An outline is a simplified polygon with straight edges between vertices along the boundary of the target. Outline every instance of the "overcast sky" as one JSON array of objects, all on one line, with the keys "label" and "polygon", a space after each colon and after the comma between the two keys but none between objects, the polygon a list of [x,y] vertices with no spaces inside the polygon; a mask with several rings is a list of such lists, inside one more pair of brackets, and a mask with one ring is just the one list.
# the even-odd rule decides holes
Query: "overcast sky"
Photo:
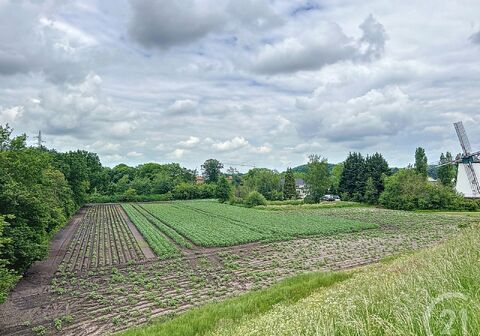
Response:
[{"label": "overcast sky", "polygon": [[216,158],[224,162],[261,166],[282,170],[305,162],[308,155],[314,153],[324,156],[334,163],[344,160],[349,151],[382,152],[392,166],[403,166],[413,161],[413,152],[417,146],[425,147],[430,161],[437,161],[441,151],[461,152],[452,123],[463,119],[474,150],[480,149],[480,1],[384,1],[311,1],[213,0],[209,1],[177,0],[46,1],[36,0],[0,0],[0,124],[8,123],[18,132],[27,133],[31,144],[37,131],[41,129],[47,146],[63,151],[78,148],[97,152],[105,165],[112,166],[122,162],[133,165],[145,162],[178,162],[190,168],[198,168],[205,159]]}]

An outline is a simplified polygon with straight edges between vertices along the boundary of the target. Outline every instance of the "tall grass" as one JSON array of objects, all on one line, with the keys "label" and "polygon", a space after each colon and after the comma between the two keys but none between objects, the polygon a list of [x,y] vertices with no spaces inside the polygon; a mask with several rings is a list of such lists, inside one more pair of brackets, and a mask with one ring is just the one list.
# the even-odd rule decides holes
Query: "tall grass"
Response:
[{"label": "tall grass", "polygon": [[241,319],[251,315],[256,316],[272,309],[273,306],[280,303],[288,303],[292,304],[301,299],[306,297],[319,288],[331,286],[336,283],[345,280],[350,277],[350,273],[344,272],[314,272],[300,275],[286,279],[271,287],[266,289],[252,292],[217,303],[208,304],[202,307],[190,310],[183,314],[173,319],[166,321],[158,320],[154,321],[149,325],[136,328],[126,331],[120,335],[127,336],[151,335],[160,336],[184,336],[203,335],[212,330],[221,323],[235,323]]},{"label": "tall grass", "polygon": [[238,324],[228,323],[209,334],[225,336],[232,335],[414,335],[480,335],[480,226],[466,229],[456,237],[438,246],[396,259],[386,264],[382,263],[367,267],[348,280],[336,285],[319,291],[293,305],[283,304],[256,318],[247,318]]}]

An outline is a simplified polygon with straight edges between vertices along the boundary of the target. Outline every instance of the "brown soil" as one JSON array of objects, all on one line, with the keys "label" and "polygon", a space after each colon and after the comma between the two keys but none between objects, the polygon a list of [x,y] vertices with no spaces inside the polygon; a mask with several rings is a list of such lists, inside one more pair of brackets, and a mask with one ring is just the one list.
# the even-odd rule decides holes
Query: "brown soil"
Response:
[{"label": "brown soil", "polygon": [[124,219],[127,223],[129,228],[137,241],[143,253],[147,259],[154,259],[155,255],[141,234],[138,230],[136,226],[132,223],[130,219],[121,206],[117,204],[116,206],[118,210],[121,214]]}]

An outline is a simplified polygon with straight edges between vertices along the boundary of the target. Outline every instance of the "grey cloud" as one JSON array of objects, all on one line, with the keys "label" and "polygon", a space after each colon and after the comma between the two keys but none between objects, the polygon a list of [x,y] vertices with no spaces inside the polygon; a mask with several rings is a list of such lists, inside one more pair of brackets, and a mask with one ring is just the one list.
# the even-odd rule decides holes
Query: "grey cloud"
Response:
[{"label": "grey cloud", "polygon": [[82,79],[88,72],[80,58],[83,45],[90,45],[94,43],[94,39],[88,37],[78,29],[65,23],[49,19],[48,16],[54,16],[55,10],[63,7],[55,1],[7,1],[0,9],[0,75],[8,76],[17,74],[42,73],[50,82],[63,83],[67,81],[77,81]]},{"label": "grey cloud", "polygon": [[315,27],[304,32],[300,35],[289,37],[277,43],[267,45],[261,50],[256,59],[253,66],[254,71],[265,74],[291,73],[303,70],[317,70],[327,65],[347,60],[354,61],[368,61],[376,59],[382,56],[385,46],[386,35],[384,27],[374,19],[370,14],[360,26],[363,33],[362,37],[357,41],[345,34],[338,24],[326,22],[320,23]]},{"label": "grey cloud", "polygon": [[360,48],[366,48],[363,52],[363,56],[370,60],[379,58],[383,55],[385,47],[385,43],[388,37],[387,36],[384,26],[380,23],[370,14],[365,20],[359,27],[363,31],[363,35],[360,39]]},{"label": "grey cloud", "polygon": [[203,37],[224,23],[224,19],[211,8],[215,5],[212,3],[210,9],[207,3],[202,6],[198,1],[190,0],[186,1],[172,0],[161,0],[157,1],[143,0],[135,0],[131,2],[133,14],[130,22],[129,31],[130,35],[137,41],[144,46],[150,48],[167,48],[173,45],[189,43]]},{"label": "grey cloud", "polygon": [[[132,14],[129,24],[129,35],[137,42],[147,48],[154,48],[165,49],[177,45],[185,45],[201,39],[212,33],[236,34],[243,29],[260,31],[270,29],[282,25],[284,21],[272,8],[271,4],[266,0],[231,0],[227,2],[221,2],[210,0],[189,0],[185,1],[173,0],[160,0],[156,1],[144,0],[131,0]],[[228,36],[234,40],[235,36]]]},{"label": "grey cloud", "polygon": [[470,36],[470,40],[471,42],[476,44],[480,44],[480,31],[479,31],[475,33]]}]

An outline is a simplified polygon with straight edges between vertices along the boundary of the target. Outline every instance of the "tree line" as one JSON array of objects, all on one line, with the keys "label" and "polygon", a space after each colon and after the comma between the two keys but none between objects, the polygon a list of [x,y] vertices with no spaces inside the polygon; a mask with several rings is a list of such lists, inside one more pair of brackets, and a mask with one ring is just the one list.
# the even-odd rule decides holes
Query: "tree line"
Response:
[{"label": "tree line", "polygon": [[23,272],[35,261],[43,258],[47,255],[49,241],[53,234],[65,224],[70,216],[81,206],[85,203],[91,193],[96,189],[102,187],[103,170],[98,155],[84,151],[76,151],[61,153],[43,148],[34,148],[26,146],[26,135],[13,137],[11,128],[7,125],[0,127],[0,302],[4,300],[6,293],[15,283]]}]

